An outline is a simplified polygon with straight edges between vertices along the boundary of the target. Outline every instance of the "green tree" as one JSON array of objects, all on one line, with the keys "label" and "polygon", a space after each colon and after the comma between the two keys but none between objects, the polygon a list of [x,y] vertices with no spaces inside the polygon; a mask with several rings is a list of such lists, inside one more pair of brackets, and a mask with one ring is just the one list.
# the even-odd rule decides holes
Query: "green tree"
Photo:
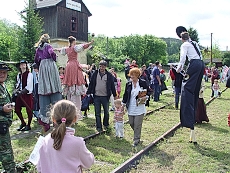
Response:
[{"label": "green tree", "polygon": [[19,51],[21,56],[18,58],[23,59],[24,59],[30,62],[33,62],[35,51],[35,44],[38,40],[43,30],[42,28],[43,26],[42,18],[38,16],[40,15],[34,10],[32,2],[30,2],[29,5],[27,3],[24,11],[20,13],[19,14],[24,24],[21,28],[20,26],[19,35]]},{"label": "green tree", "polygon": [[189,27],[188,31],[189,35],[192,40],[197,42],[198,43],[199,43],[199,39],[197,30],[191,27]]},{"label": "green tree", "polygon": [[124,62],[127,57],[131,59],[135,59],[139,65],[147,64],[151,62],[156,62],[154,61],[159,60],[161,63],[166,64],[167,62],[166,44],[163,40],[151,35],[143,35],[145,36],[135,35],[126,36],[119,38],[110,38],[106,37],[103,35],[98,35],[100,36],[94,38],[95,41],[92,52],[88,54],[88,62],[92,62],[96,63],[101,59],[109,59],[110,61],[110,66],[112,66],[116,68],[116,70],[122,70],[124,67]]},{"label": "green tree", "polygon": [[180,50],[180,47],[182,43],[182,41],[178,39],[172,38],[160,38],[165,41],[167,45],[167,52],[168,56],[175,55],[173,54],[178,54]]},{"label": "green tree", "polygon": [[226,52],[225,54],[224,52],[223,59],[223,64],[229,66],[230,66],[230,52]]},{"label": "green tree", "polygon": [[18,33],[18,26],[9,22],[6,20],[0,20],[0,60],[5,61],[15,61],[18,55],[18,43],[17,45],[18,36],[17,31]]},{"label": "green tree", "polygon": [[156,36],[148,35],[141,36],[139,35],[132,35],[130,36],[124,37],[124,46],[122,50],[122,54],[127,56],[131,58],[131,59],[135,59],[139,65],[146,64],[151,63],[149,62],[154,62],[157,60],[164,64],[167,63],[166,52],[166,42],[161,39],[154,37]]},{"label": "green tree", "polygon": [[179,62],[180,59],[179,54],[180,53],[176,54],[175,54],[168,56],[168,62],[171,63],[175,63]]}]

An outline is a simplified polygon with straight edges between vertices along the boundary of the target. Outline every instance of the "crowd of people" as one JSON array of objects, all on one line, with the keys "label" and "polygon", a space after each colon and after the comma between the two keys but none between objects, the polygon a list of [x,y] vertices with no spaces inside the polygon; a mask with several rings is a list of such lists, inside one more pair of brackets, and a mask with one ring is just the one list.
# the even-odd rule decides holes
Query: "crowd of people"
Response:
[{"label": "crowd of people", "polygon": [[[73,136],[75,131],[71,126],[82,118],[87,116],[87,110],[89,106],[84,109],[84,116],[82,114],[82,101],[85,97],[93,99],[96,129],[98,133],[104,131],[111,132],[111,125],[109,124],[110,110],[114,113],[113,119],[117,138],[124,139],[124,116],[127,112],[130,126],[133,131],[133,146],[135,147],[141,143],[141,134],[143,118],[146,113],[146,106],[149,106],[150,98],[152,98],[154,102],[158,102],[163,91],[168,89],[164,81],[171,79],[173,92],[175,95],[175,108],[180,110],[181,125],[191,129],[190,141],[195,143],[194,124],[204,121],[209,122],[203,98],[204,87],[203,76],[206,83],[211,78],[211,86],[212,92],[211,97],[216,97],[220,96],[220,88],[218,81],[222,82],[223,77],[230,78],[230,70],[224,75],[220,76],[217,70],[213,67],[210,69],[204,67],[201,55],[194,50],[189,56],[190,64],[185,74],[181,73],[183,68],[186,56],[182,50],[180,61],[177,67],[170,66],[169,74],[167,78],[160,62],[150,63],[148,67],[144,64],[139,67],[135,60],[126,59],[124,63],[126,81],[122,81],[113,68],[108,69],[108,64],[104,59],[99,62],[98,67],[94,64],[87,66],[82,66],[78,60],[78,53],[89,47],[94,41],[84,44],[76,45],[76,38],[69,36],[69,46],[61,48],[53,48],[49,43],[49,34],[43,34],[38,42],[33,64],[30,72],[27,60],[22,60],[17,64],[19,72],[17,76],[16,86],[14,93],[15,105],[11,104],[12,101],[4,83],[8,75],[9,67],[4,63],[0,63],[0,93],[2,97],[0,109],[0,142],[6,144],[0,151],[0,160],[5,170],[9,172],[15,172],[15,165],[9,132],[9,127],[12,123],[12,111],[15,106],[15,112],[21,123],[17,130],[20,131],[30,131],[33,116],[36,117],[40,125],[42,125],[45,132],[49,131],[51,123],[54,125],[54,130],[45,137],[44,142],[39,151],[40,157],[37,167],[38,172],[56,172],[72,170],[77,170],[81,171],[82,168],[89,168],[94,162],[94,155],[86,147],[83,138]],[[69,57],[65,67],[56,65],[57,56],[56,51]],[[181,50],[186,49],[186,46],[194,47],[188,42],[190,38],[187,32],[184,31],[179,34],[183,42]],[[21,111],[23,106],[26,108],[28,119],[27,123],[24,119]],[[70,149],[77,146],[81,149],[74,152]],[[64,165],[60,168],[52,165],[54,161],[55,164]],[[72,158],[67,160],[60,159],[61,157]],[[121,95],[122,84],[124,87],[123,95]],[[103,109],[103,118],[102,113],[101,106]],[[51,156],[53,160],[51,163]]]},{"label": "crowd of people", "polygon": [[[88,96],[93,98],[96,122],[96,129],[99,133],[105,130],[109,132],[111,129],[109,122],[109,108],[110,102],[112,107],[110,111],[114,111],[114,120],[116,124],[116,136],[122,139],[124,137],[123,120],[124,114],[127,108],[130,124],[134,132],[133,143],[134,147],[140,142],[141,128],[143,117],[146,112],[145,105],[147,99],[150,92],[147,82],[140,78],[141,72],[134,60],[128,75],[130,79],[126,86],[127,88],[123,98],[121,96],[121,80],[117,75],[114,68],[107,70],[107,62],[102,59],[99,63],[99,69],[94,63],[89,67],[82,67],[77,58],[79,52],[89,47],[94,41],[85,44],[77,45],[74,37],[69,37],[69,46],[60,49],[52,47],[49,43],[49,35],[44,33],[36,45],[37,48],[35,53],[34,62],[30,68],[27,61],[21,60],[17,65],[19,71],[17,77],[16,86],[14,91],[15,107],[15,113],[19,118],[21,123],[17,130],[20,131],[30,131],[33,116],[37,119],[39,124],[43,126],[44,132],[48,132],[52,123],[54,126],[54,130],[44,138],[44,143],[39,151],[40,155],[40,159],[37,166],[38,172],[56,172],[56,168],[51,166],[50,157],[61,155],[65,155],[66,157],[76,159],[77,165],[74,161],[71,163],[67,161],[65,167],[62,167],[63,170],[88,168],[94,163],[94,156],[86,147],[82,138],[74,137],[74,130],[70,127],[81,118],[82,96]],[[7,172],[15,172],[15,164],[13,156],[13,151],[10,142],[9,127],[12,122],[12,118],[11,113],[14,107],[10,104],[11,102],[10,98],[4,84],[9,69],[6,64],[0,64],[1,85],[3,94],[7,96],[1,108],[7,119],[7,128],[3,128],[4,138],[0,140],[10,144],[1,151],[1,159],[3,167]],[[68,61],[65,67],[56,65],[57,56],[56,51],[68,56]],[[22,115],[22,107],[25,107],[28,118],[27,123]],[[75,153],[68,151],[73,146],[81,147],[81,153],[77,149]],[[138,97],[138,92],[147,91],[144,96]],[[103,107],[104,115],[102,119],[101,112],[101,106]],[[55,163],[61,160],[56,157]],[[4,153],[6,148],[8,153]],[[137,97],[139,101],[136,103]],[[55,151],[60,150],[60,152]]]}]

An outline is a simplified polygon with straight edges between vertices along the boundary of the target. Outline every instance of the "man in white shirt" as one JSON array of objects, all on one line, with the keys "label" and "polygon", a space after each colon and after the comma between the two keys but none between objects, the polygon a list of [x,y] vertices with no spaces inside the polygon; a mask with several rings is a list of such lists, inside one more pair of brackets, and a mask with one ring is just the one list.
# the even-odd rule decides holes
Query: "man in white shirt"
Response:
[{"label": "man in white shirt", "polygon": [[181,26],[179,26],[176,30],[178,36],[181,38],[183,43],[180,48],[180,61],[177,68],[177,73],[178,73],[182,70],[187,56],[188,58],[189,64],[187,69],[186,72],[186,76],[183,80],[182,83],[181,98],[180,115],[181,125],[184,127],[190,128],[191,130],[190,138],[190,142],[197,144],[195,137],[194,127],[195,121],[195,115],[199,96],[199,92],[203,75],[204,73],[204,64],[202,60],[202,56],[200,52],[198,44],[190,39],[189,34],[185,28]]},{"label": "man in white shirt", "polygon": [[[17,92],[17,96],[15,106],[15,112],[19,118],[21,122],[21,124],[17,130],[20,131],[27,131],[31,130],[31,129],[30,125],[32,120],[33,114],[32,109],[33,111],[33,93],[32,95],[33,87],[33,76],[31,72],[30,73],[27,65],[27,61],[23,60],[21,60],[19,64],[20,66],[20,72],[17,76],[17,82],[16,86]],[[28,117],[28,123],[26,124],[22,115],[21,109],[23,108],[21,107],[26,107],[26,109]]]}]

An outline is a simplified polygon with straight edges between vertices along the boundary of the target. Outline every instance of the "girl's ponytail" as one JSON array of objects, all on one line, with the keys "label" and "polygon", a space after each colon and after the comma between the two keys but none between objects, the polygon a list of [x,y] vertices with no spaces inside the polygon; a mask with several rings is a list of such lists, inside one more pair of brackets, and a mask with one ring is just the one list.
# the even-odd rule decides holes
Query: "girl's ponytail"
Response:
[{"label": "girl's ponytail", "polygon": [[53,146],[55,150],[59,150],[61,148],[64,137],[66,133],[66,127],[70,127],[69,126],[76,121],[77,113],[78,112],[76,106],[71,101],[65,100],[61,100],[56,103],[51,110],[51,115],[53,119],[55,124],[54,129],[51,133],[51,138],[55,139],[54,140]]},{"label": "girl's ponytail", "polygon": [[55,128],[51,134],[51,136],[54,140],[54,141],[53,145],[54,149],[59,150],[61,148],[62,144],[66,131],[66,118],[62,118],[62,122],[60,124],[56,125],[58,127],[55,127]]}]

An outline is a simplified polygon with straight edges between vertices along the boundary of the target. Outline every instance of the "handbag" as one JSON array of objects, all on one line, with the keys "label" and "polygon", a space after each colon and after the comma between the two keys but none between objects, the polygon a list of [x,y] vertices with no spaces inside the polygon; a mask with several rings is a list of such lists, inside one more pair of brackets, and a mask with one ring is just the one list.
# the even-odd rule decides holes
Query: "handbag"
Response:
[{"label": "handbag", "polygon": [[6,122],[0,122],[0,134],[6,134],[8,130],[8,123]]}]

